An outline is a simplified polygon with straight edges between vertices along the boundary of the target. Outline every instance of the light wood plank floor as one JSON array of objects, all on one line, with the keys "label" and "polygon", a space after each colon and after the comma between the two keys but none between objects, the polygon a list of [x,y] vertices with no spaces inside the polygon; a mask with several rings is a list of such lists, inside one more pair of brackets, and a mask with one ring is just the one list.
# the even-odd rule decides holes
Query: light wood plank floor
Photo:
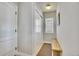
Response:
[{"label": "light wood plank floor", "polygon": [[52,56],[52,48],[51,44],[47,43],[44,43],[42,47],[38,53],[37,56]]}]

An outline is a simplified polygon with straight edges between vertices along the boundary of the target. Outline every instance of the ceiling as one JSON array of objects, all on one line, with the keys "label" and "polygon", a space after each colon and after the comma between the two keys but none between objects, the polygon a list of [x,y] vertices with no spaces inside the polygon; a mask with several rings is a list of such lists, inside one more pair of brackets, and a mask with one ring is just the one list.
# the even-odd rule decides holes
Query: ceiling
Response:
[{"label": "ceiling", "polygon": [[[37,2],[37,3],[41,9],[43,13],[44,12],[49,12],[56,11],[57,5],[57,3],[53,2]],[[47,10],[46,7],[47,4],[50,4],[52,6],[51,9]]]}]

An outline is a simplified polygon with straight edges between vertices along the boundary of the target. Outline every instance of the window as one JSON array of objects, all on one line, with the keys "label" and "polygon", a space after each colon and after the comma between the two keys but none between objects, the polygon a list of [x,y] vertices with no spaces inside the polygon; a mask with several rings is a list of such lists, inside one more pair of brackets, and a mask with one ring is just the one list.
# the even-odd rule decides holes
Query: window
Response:
[{"label": "window", "polygon": [[54,25],[53,20],[54,22],[53,18],[54,17],[50,18],[46,18],[45,21],[45,33],[54,33],[54,32],[53,25],[54,27],[53,23]]},{"label": "window", "polygon": [[35,20],[35,32],[41,32],[41,21],[39,20]]},{"label": "window", "polygon": [[41,32],[41,19],[40,15],[36,12],[35,13],[35,32]]}]

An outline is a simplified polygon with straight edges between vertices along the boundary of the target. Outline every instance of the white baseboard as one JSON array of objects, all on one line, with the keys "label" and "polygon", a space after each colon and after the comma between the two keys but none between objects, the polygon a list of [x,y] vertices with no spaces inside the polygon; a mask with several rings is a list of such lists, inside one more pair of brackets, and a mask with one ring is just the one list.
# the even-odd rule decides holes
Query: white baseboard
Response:
[{"label": "white baseboard", "polygon": [[45,43],[50,43],[51,44],[53,42],[47,41],[42,42]]},{"label": "white baseboard", "polygon": [[43,42],[36,51],[35,49],[35,53],[34,51],[33,56],[36,56],[40,50],[43,45]]}]

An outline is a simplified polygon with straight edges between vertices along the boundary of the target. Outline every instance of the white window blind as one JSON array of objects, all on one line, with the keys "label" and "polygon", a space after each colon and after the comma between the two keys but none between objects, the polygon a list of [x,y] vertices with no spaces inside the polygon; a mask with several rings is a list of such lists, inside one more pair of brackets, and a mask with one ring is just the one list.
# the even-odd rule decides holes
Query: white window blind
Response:
[{"label": "white window blind", "polygon": [[53,25],[54,27],[53,23],[54,25],[53,21],[54,23],[53,17],[51,18],[45,18],[45,33],[54,33],[54,30]]}]

